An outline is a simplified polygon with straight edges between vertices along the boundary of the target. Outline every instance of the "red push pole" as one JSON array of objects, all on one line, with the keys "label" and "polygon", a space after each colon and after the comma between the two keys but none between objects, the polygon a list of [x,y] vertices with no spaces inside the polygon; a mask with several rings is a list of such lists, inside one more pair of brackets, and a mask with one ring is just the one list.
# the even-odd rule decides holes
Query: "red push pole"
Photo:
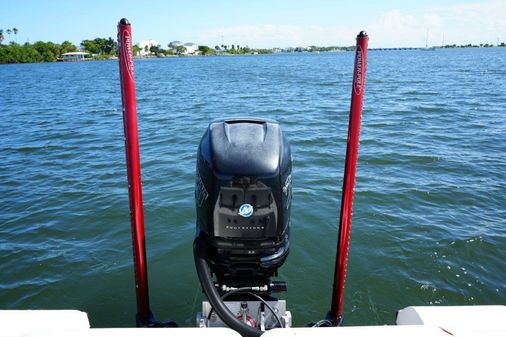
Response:
[{"label": "red push pole", "polygon": [[132,236],[137,308],[137,325],[147,326],[150,320],[151,315],[149,303],[144,224],[141,175],[138,134],[133,55],[131,26],[127,19],[121,19],[118,25],[118,53],[120,73],[122,102],[127,172]]},{"label": "red push pole", "polygon": [[361,117],[363,105],[363,98],[365,86],[368,37],[366,33],[362,30],[357,37],[353,81],[348,133],[346,158],[344,176],[340,220],[338,239],[338,247],[336,257],[335,273],[333,287],[333,296],[330,314],[330,318],[336,325],[340,325],[342,321],[344,292],[349,246],[350,233],[351,229],[353,201],[356,171],[358,156],[360,132]]}]

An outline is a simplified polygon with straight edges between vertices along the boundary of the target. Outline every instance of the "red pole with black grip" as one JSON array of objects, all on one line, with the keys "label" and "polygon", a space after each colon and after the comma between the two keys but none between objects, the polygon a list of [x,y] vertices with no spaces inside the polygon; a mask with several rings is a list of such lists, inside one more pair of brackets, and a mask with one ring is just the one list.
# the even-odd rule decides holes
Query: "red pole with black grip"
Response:
[{"label": "red pole with black grip", "polygon": [[151,319],[149,300],[146,255],[142,191],[140,159],[137,120],[136,98],[134,72],[131,26],[127,19],[121,19],[118,25],[118,55],[119,63],[122,101],[125,144],[131,224],[135,278],[136,295],[137,305],[137,325],[142,326],[147,326]]},{"label": "red pole with black grip", "polygon": [[365,86],[368,40],[366,32],[362,31],[357,35],[351,103],[350,111],[347,146],[341,205],[340,223],[339,227],[338,240],[333,288],[333,295],[331,309],[329,317],[335,325],[341,325],[343,312],[343,304],[349,245],[352,217],[352,212],[355,182],[356,171],[358,156],[360,133],[361,118],[363,105],[363,99]]}]

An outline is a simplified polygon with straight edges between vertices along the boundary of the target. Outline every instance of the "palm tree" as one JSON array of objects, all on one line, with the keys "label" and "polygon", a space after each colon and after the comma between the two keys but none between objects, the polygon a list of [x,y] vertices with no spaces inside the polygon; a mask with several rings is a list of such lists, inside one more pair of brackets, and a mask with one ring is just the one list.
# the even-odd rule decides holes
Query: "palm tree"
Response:
[{"label": "palm tree", "polygon": [[10,40],[10,36],[12,32],[12,30],[11,29],[7,29],[6,31],[9,36],[9,42]]},{"label": "palm tree", "polygon": [[4,39],[3,30],[4,29],[0,29],[0,43],[1,45]]},{"label": "palm tree", "polygon": [[13,28],[12,30],[15,36],[16,41],[17,43],[17,37],[18,29],[17,28]]}]

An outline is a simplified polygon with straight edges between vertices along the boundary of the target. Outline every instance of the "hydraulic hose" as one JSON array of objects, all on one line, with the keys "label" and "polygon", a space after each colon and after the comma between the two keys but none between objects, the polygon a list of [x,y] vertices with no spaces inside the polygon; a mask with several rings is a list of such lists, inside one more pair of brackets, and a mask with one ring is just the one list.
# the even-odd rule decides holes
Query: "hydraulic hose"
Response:
[{"label": "hydraulic hose", "polygon": [[199,280],[206,295],[212,307],[216,312],[220,318],[226,325],[239,333],[244,337],[257,337],[261,336],[263,332],[248,325],[237,319],[233,313],[232,313],[221,299],[219,294],[215,287],[207,262],[205,259],[204,248],[200,238],[196,238],[194,242],[194,256],[196,268]]}]

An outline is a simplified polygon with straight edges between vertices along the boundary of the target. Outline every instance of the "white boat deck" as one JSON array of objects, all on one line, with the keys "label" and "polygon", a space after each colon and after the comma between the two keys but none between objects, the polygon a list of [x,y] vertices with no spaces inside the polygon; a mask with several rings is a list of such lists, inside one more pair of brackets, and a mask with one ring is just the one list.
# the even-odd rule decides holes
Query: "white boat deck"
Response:
[{"label": "white boat deck", "polygon": [[[262,336],[269,337],[328,337],[332,336],[347,337],[374,337],[378,336],[399,337],[403,336],[424,337],[465,337],[469,336],[506,337],[506,305],[491,306],[408,307],[399,311],[395,326],[366,326],[323,328],[299,328],[277,329],[268,331]],[[74,310],[0,310],[0,337],[143,337],[185,337],[194,336],[217,337],[240,337],[239,333],[227,328],[90,328],[89,320],[86,313]]]}]

